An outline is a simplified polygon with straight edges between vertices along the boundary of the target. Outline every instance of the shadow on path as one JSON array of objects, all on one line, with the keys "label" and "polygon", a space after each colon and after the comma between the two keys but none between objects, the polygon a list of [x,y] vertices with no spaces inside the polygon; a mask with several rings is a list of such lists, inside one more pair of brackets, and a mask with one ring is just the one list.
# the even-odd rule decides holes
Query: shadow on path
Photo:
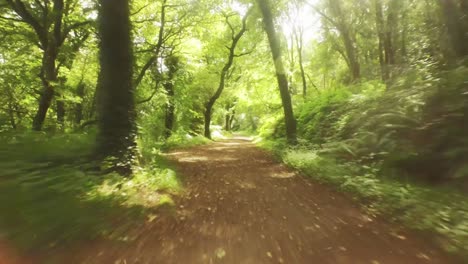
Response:
[{"label": "shadow on path", "polygon": [[186,190],[177,202],[177,208],[171,213],[160,214],[148,221],[133,241],[125,243],[96,242],[63,258],[68,263],[229,263],[235,264],[286,263],[381,263],[457,263],[442,252],[415,235],[363,213],[355,203],[348,198],[321,185],[313,183],[277,162],[267,153],[257,148],[245,138],[236,138],[193,148],[176,150],[166,154],[183,176]]}]

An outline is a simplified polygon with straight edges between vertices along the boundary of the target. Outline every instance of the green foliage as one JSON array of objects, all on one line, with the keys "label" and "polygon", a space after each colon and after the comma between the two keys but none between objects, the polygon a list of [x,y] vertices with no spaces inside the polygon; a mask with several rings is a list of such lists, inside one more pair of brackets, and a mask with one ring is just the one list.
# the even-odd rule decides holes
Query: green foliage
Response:
[{"label": "green foliage", "polygon": [[335,90],[327,90],[318,95],[317,97],[301,105],[298,113],[299,133],[301,137],[306,138],[314,142],[320,143],[325,142],[330,135],[325,134],[330,130],[330,125],[339,118],[339,113],[337,114],[336,109],[339,104],[344,102],[351,97],[352,94],[346,88],[338,88]]},{"label": "green foliage", "polygon": [[144,219],[145,213],[168,201],[171,195],[176,194],[181,187],[175,172],[167,167],[167,162],[160,158],[148,162],[145,167],[136,167],[134,177],[124,178],[116,174],[102,174],[98,169],[98,165],[91,162],[89,157],[94,140],[92,135],[61,135],[52,136],[41,133],[17,135],[1,135],[3,144],[0,148],[0,201],[0,209],[2,213],[0,220],[0,234],[12,240],[23,248],[45,249],[57,246],[61,246],[81,240],[90,239],[103,236],[110,239],[119,239],[129,228],[138,226]]},{"label": "green foliage", "polygon": [[[298,119],[300,136],[307,142],[319,144],[323,147],[322,152],[327,152],[342,160],[355,160],[365,164],[383,163],[383,169],[396,176],[406,175],[414,179],[435,182],[465,177],[464,157],[468,152],[468,144],[464,136],[466,129],[462,124],[466,122],[465,114],[467,102],[465,81],[467,71],[464,66],[431,77],[426,75],[425,79],[415,80],[411,74],[408,78],[414,80],[401,83],[412,86],[410,90],[407,86],[394,87],[394,90],[385,92],[381,83],[367,82],[344,89],[331,90],[321,93],[316,99],[305,103],[301,106]],[[396,172],[391,168],[398,168]]]},{"label": "green foliage", "polygon": [[[53,82],[55,92],[44,126],[45,133],[26,133],[38,108],[38,99],[44,83],[38,76],[44,69],[42,64],[44,52],[38,44],[37,32],[21,18],[7,2],[0,5],[0,142],[0,208],[4,213],[0,219],[0,230],[23,243],[47,245],[110,232],[109,219],[129,215],[160,203],[172,204],[171,195],[180,189],[179,181],[159,153],[168,149],[207,143],[200,135],[203,131],[203,114],[207,100],[217,88],[221,69],[226,62],[227,46],[232,41],[231,34],[240,24],[240,18],[252,1],[199,0],[133,1],[131,13],[135,75],[144,74],[135,89],[139,162],[132,178],[122,178],[113,174],[97,175],[102,166],[90,160],[94,147],[94,130],[99,67],[98,38],[94,28],[97,11],[94,1],[69,1],[62,26],[71,30],[59,50],[55,63],[58,80]],[[454,203],[464,197],[447,194],[406,184],[416,182],[434,185],[440,183],[463,189],[468,188],[468,101],[466,57],[462,57],[453,38],[453,23],[463,34],[468,27],[466,11],[456,4],[459,20],[449,24],[438,1],[334,1],[318,0],[313,6],[303,1],[276,1],[272,9],[278,34],[282,28],[282,51],[298,123],[299,146],[285,153],[277,152],[287,163],[321,179],[374,201],[375,210],[393,212],[401,220],[422,229],[430,229],[449,237],[454,247],[461,248],[466,240],[466,202]],[[264,35],[259,9],[254,8],[245,34],[237,46],[235,62],[227,74],[226,88],[213,109],[212,126],[220,137],[227,134],[222,129],[227,113],[233,114],[233,128],[260,134],[262,138],[275,139],[261,143],[271,150],[286,149],[284,119],[268,43]],[[45,31],[53,32],[52,3],[28,0],[23,1],[37,22],[47,24]],[[168,138],[165,123],[169,104],[175,108],[172,136]],[[65,104],[65,128],[61,129],[56,116],[58,99]],[[382,5],[383,25],[378,25],[376,4]],[[177,70],[170,74],[171,58],[178,58]],[[307,80],[307,95],[302,93],[302,77]],[[352,64],[359,66],[359,77],[352,72]],[[173,92],[164,88],[170,82]],[[386,177],[405,182],[388,181]],[[305,69],[303,77],[299,65]]]}]

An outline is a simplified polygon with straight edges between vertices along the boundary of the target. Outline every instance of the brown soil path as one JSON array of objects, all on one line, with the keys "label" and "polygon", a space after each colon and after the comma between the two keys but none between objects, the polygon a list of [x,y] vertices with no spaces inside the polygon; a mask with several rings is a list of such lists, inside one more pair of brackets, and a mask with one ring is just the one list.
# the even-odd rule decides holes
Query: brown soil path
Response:
[{"label": "brown soil path", "polygon": [[65,263],[161,263],[202,264],[217,263],[244,264],[279,263],[295,264],[316,263],[381,263],[457,263],[428,242],[381,220],[374,219],[362,212],[354,202],[342,195],[302,177],[274,160],[271,156],[255,147],[251,142],[239,138],[172,152],[167,155],[174,163],[183,177],[186,192],[177,203],[177,208],[172,216],[158,216],[135,235],[135,241],[111,245],[107,242],[94,243],[87,249],[67,255]]}]

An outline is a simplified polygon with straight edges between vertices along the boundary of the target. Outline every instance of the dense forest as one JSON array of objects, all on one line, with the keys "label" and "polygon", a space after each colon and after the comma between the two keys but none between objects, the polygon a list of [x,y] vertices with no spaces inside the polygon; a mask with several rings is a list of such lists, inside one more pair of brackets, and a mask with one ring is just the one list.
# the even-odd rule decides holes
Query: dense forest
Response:
[{"label": "dense forest", "polygon": [[[161,208],[176,208],[188,185],[166,153],[175,150],[207,145],[234,137],[250,137],[256,145],[310,180],[355,198],[366,212],[425,234],[446,251],[466,258],[468,254],[468,27],[468,4],[467,0],[409,1],[389,0],[201,0],[197,1],[175,0],[0,0],[0,259],[2,263],[2,240],[28,254],[92,239],[116,237],[134,229]],[[221,259],[227,252],[217,250],[216,256]]]}]

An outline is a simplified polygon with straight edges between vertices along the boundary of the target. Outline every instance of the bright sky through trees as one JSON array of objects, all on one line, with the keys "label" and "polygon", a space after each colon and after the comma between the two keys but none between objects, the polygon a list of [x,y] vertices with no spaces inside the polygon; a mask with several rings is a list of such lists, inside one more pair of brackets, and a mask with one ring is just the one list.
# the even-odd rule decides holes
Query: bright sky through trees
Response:
[{"label": "bright sky through trees", "polygon": [[[294,3],[297,1],[291,1],[288,12],[284,14],[278,19],[282,29],[283,33],[287,39],[291,39],[292,35],[295,30],[303,30],[303,37],[304,45],[308,43],[312,40],[321,40],[321,21],[320,23],[321,18],[315,11],[314,13],[312,6],[317,4],[320,1],[316,0],[309,0],[305,3]],[[289,45],[291,45],[288,40]]]}]

